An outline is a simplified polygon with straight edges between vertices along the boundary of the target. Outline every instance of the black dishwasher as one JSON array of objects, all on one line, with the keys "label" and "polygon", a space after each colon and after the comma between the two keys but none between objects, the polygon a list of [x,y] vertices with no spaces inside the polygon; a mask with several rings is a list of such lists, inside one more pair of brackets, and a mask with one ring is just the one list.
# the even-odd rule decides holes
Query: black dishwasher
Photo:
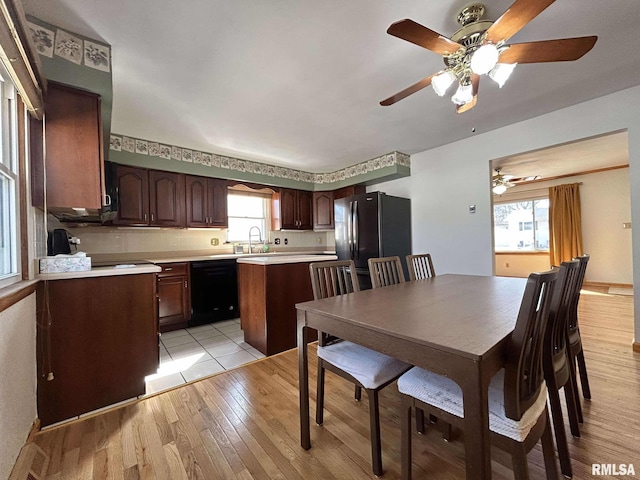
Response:
[{"label": "black dishwasher", "polygon": [[191,319],[187,325],[194,326],[239,317],[237,275],[237,268],[236,259],[231,260],[219,260],[191,262]]}]

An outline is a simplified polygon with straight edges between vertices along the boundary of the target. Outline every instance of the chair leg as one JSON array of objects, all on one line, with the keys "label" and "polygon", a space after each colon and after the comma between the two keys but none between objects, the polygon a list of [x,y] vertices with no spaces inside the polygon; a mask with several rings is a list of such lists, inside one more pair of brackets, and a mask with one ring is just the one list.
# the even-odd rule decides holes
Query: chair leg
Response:
[{"label": "chair leg", "polygon": [[407,396],[403,395],[402,394],[400,419],[401,427],[401,476],[402,480],[411,480],[411,409],[411,402]]},{"label": "chair leg", "polygon": [[450,442],[451,438],[451,436],[452,428],[450,423],[440,420],[440,424],[442,432],[442,437],[446,442]]},{"label": "chair leg", "polygon": [[569,354],[570,360],[570,380],[572,384],[573,391],[575,392],[575,403],[579,424],[584,422],[581,404],[580,398],[578,392],[577,380],[576,375],[577,375],[576,364],[576,359],[574,355]]},{"label": "chair leg", "polygon": [[548,409],[546,407],[544,414],[546,418],[545,421],[545,426],[541,440],[547,480],[557,480],[558,475],[552,436],[551,427]]},{"label": "chair leg", "polygon": [[564,421],[562,413],[560,401],[556,385],[549,385],[549,396],[550,402],[556,441],[562,474],[567,477],[572,477],[572,468],[569,454],[566,434],[564,426]]},{"label": "chair leg", "polygon": [[362,390],[360,386],[356,385],[355,384],[355,388],[354,397],[356,401],[361,401],[361,392]]},{"label": "chair leg", "polygon": [[380,428],[379,409],[378,394],[377,390],[373,390],[365,389],[368,395],[369,401],[370,429],[371,446],[373,471],[376,476],[382,476],[382,470],[381,447]]},{"label": "chair leg", "polygon": [[591,399],[591,395],[590,390],[584,355],[582,349],[577,356],[578,367],[582,388],[584,398]]},{"label": "chair leg", "polygon": [[424,434],[425,430],[424,417],[424,412],[421,408],[417,407],[416,407],[415,411],[416,421],[416,431],[420,434]]},{"label": "chair leg", "polygon": [[579,424],[579,419],[576,405],[578,401],[577,396],[577,391],[575,391],[573,387],[573,383],[570,377],[564,387],[565,398],[567,407],[567,411],[569,419],[570,427],[571,432],[573,436],[578,438],[580,437]]},{"label": "chair leg", "polygon": [[320,358],[318,358],[317,385],[316,408],[316,421],[317,425],[323,425],[324,396],[324,392],[325,370],[323,364],[323,360]]},{"label": "chair leg", "polygon": [[529,480],[529,476],[527,454],[524,448],[524,444],[520,444],[515,447],[511,454],[512,458],[512,466],[515,480]]}]

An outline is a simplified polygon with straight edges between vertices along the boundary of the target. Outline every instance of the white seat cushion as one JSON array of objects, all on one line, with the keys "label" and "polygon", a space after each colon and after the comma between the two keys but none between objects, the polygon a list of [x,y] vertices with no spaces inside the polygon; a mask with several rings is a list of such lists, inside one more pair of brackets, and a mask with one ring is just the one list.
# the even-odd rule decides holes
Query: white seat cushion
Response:
[{"label": "white seat cushion", "polygon": [[367,389],[375,389],[396,377],[411,366],[406,363],[370,349],[347,341],[341,341],[324,347],[318,347],[318,356],[329,363],[348,373],[355,378]]},{"label": "white seat cushion", "polygon": [[[420,368],[415,367],[399,378],[398,383],[398,388],[400,392],[420,400],[425,403],[462,418],[464,417],[462,391],[458,384],[448,378]],[[544,382],[538,397],[532,406],[527,410],[518,422],[505,416],[504,405],[504,368],[493,377],[489,387],[489,426],[492,431],[520,442],[525,439],[545,409],[547,394],[547,388]]]}]

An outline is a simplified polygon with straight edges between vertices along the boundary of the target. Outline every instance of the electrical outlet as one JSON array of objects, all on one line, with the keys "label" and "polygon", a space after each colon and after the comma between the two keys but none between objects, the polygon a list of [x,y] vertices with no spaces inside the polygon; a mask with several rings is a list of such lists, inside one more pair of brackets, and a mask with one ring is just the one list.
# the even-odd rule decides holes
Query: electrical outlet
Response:
[{"label": "electrical outlet", "polygon": [[286,238],[284,238],[284,244],[287,245],[288,245],[288,239]]},{"label": "electrical outlet", "polygon": [[275,245],[280,245],[281,241],[280,242],[280,238],[276,237],[274,241]]},{"label": "electrical outlet", "polygon": [[219,244],[219,239],[217,238],[211,238],[211,245],[214,246],[218,246]]}]

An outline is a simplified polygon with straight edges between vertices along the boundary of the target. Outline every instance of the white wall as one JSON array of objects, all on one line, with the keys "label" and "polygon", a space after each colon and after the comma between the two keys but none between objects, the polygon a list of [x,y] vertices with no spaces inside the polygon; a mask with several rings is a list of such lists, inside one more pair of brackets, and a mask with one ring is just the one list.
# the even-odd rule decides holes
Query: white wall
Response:
[{"label": "white wall", "polygon": [[36,323],[36,297],[34,293],[0,313],[0,478],[8,478],[20,451],[26,440],[32,424],[36,417]]},{"label": "white wall", "polygon": [[[413,251],[430,251],[437,262],[438,273],[462,273],[491,275],[492,271],[490,166],[489,162],[494,159],[620,130],[627,130],[629,137],[629,169],[632,221],[634,225],[640,226],[640,109],[634,107],[640,103],[640,86],[625,90],[460,141],[411,155],[411,177],[384,183],[371,188],[396,195],[409,196],[412,200]],[[640,235],[634,235],[632,240],[633,250],[633,283],[640,286]],[[635,324],[636,338],[640,340],[640,295],[635,295]],[[469,204],[476,204],[476,214],[468,214]],[[481,122],[481,110],[475,113]]]}]

